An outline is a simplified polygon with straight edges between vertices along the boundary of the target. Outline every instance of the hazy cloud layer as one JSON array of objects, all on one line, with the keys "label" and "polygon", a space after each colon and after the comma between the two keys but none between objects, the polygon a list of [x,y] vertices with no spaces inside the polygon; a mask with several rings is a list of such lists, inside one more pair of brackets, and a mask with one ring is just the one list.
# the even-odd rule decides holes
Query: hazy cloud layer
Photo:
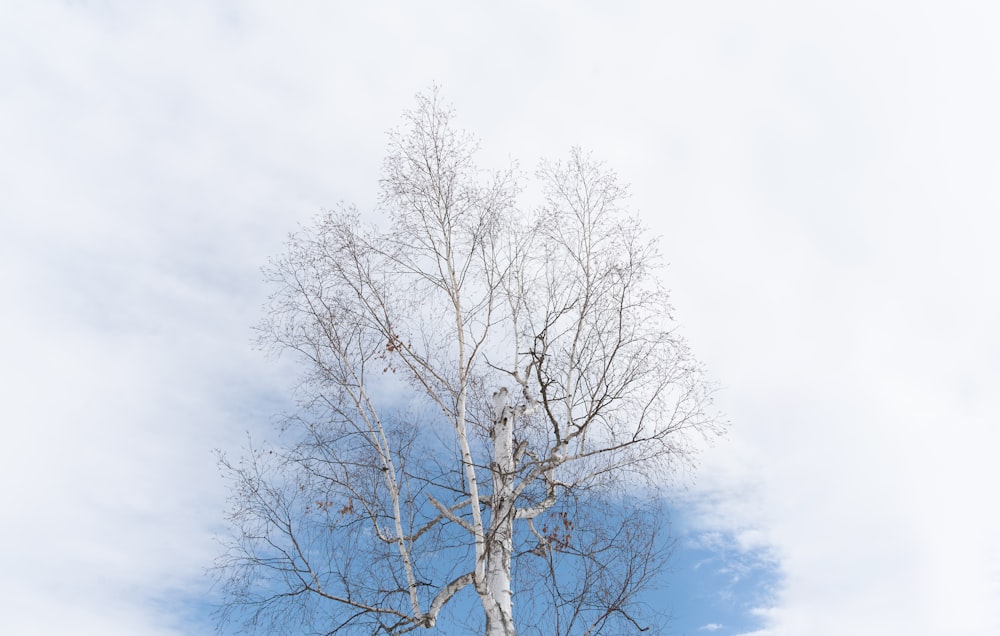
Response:
[{"label": "hazy cloud layer", "polygon": [[[500,10],[442,3],[342,7],[328,3],[15,2],[0,24],[0,283],[5,291],[4,332],[3,554],[0,633],[157,634],[208,633],[194,597],[203,597],[225,496],[210,449],[238,449],[246,430],[263,431],[283,405],[293,371],[250,350],[250,329],[266,292],[256,271],[300,222],[344,199],[372,209],[385,137],[415,93],[437,80],[456,105],[462,122],[483,137],[485,165],[520,158],[527,173],[541,156],[560,156],[574,143],[591,149],[633,183],[633,202],[662,239],[682,328],[721,386],[718,403],[734,426],[731,437],[709,450],[686,498],[693,543],[742,552],[749,563],[775,568],[779,582],[756,611],[766,635],[995,633],[1000,627],[1000,516],[996,504],[1000,362],[999,221],[1000,199],[1000,47],[992,32],[999,16],[984,3],[683,3],[677,4],[515,3]],[[707,616],[699,624],[707,634],[734,634],[732,623]]]}]

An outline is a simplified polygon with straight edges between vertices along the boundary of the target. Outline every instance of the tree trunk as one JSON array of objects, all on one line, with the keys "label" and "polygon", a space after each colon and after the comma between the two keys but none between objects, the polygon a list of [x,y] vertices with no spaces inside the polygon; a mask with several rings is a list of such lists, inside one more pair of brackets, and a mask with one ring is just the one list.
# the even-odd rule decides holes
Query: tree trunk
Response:
[{"label": "tree trunk", "polygon": [[513,543],[514,503],[513,498],[515,468],[514,463],[513,433],[514,413],[509,403],[507,388],[501,388],[494,396],[493,460],[491,470],[493,483],[491,519],[487,545],[486,595],[482,599],[486,615],[486,636],[515,636],[512,611],[511,562]]}]

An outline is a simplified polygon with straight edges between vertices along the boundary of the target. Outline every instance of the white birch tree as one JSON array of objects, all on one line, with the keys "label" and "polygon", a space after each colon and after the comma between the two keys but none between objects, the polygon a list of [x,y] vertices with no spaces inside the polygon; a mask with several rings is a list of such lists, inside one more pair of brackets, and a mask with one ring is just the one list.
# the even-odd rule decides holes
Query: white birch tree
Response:
[{"label": "white birch tree", "polygon": [[385,227],[366,227],[352,207],[330,212],[289,240],[287,252],[265,270],[276,288],[259,331],[264,345],[293,351],[305,362],[301,412],[289,419],[283,449],[255,450],[238,463],[221,460],[233,483],[233,536],[217,569],[229,597],[223,616],[270,633],[402,633],[437,626],[443,612],[476,599],[483,618],[476,628],[491,636],[537,633],[626,633],[644,629],[633,606],[636,593],[651,581],[663,558],[655,501],[666,476],[692,454],[692,438],[719,430],[708,412],[708,391],[698,365],[674,330],[667,295],[659,282],[657,247],[625,207],[627,192],[612,172],[577,149],[565,162],[546,164],[536,174],[544,189],[543,205],[529,214],[518,208],[519,182],[513,169],[487,173],[475,167],[476,140],[455,128],[435,89],[405,115],[403,127],[392,134],[381,185]]}]

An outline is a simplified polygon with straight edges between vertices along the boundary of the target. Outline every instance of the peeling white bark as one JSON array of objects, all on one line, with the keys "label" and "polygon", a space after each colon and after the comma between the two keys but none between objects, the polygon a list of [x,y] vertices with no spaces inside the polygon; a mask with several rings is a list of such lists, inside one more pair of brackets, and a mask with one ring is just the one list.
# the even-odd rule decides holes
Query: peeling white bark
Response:
[{"label": "peeling white bark", "polygon": [[514,410],[510,405],[507,388],[502,388],[494,395],[493,460],[491,466],[493,485],[492,512],[490,523],[490,539],[487,548],[486,595],[481,597],[486,615],[486,636],[515,636],[511,581],[511,559],[513,547],[514,497],[514,477],[515,473],[513,436]]}]

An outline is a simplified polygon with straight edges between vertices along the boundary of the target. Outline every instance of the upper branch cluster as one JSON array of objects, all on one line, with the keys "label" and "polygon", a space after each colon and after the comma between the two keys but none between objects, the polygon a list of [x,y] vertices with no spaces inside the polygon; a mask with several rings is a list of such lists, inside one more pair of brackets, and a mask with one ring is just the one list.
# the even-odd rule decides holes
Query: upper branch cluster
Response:
[{"label": "upper branch cluster", "polygon": [[[246,608],[250,624],[276,630],[290,618],[332,632],[356,628],[394,634],[435,625],[451,599],[469,589],[480,597],[489,633],[513,635],[512,570],[529,557],[546,566],[527,565],[554,596],[558,633],[575,633],[585,622],[594,634],[617,619],[634,623],[627,601],[649,578],[657,556],[653,516],[630,512],[629,496],[613,499],[647,541],[582,526],[590,502],[609,501],[611,487],[639,474],[654,478],[691,453],[690,434],[717,430],[708,412],[708,391],[696,361],[672,329],[668,299],[657,278],[660,255],[626,205],[628,191],[607,168],[576,148],[566,162],[544,164],[538,173],[546,199],[534,212],[523,212],[515,202],[520,189],[514,168],[488,174],[474,165],[477,141],[453,127],[452,114],[435,92],[422,98],[391,137],[381,185],[389,228],[367,227],[352,207],[326,212],[314,226],[289,238],[288,250],[265,271],[276,288],[260,330],[262,344],[298,353],[305,362],[303,412],[290,420],[298,432],[292,446],[224,466],[235,480],[232,520],[239,531],[221,565],[235,609]],[[574,588],[560,579],[584,577]]]}]

